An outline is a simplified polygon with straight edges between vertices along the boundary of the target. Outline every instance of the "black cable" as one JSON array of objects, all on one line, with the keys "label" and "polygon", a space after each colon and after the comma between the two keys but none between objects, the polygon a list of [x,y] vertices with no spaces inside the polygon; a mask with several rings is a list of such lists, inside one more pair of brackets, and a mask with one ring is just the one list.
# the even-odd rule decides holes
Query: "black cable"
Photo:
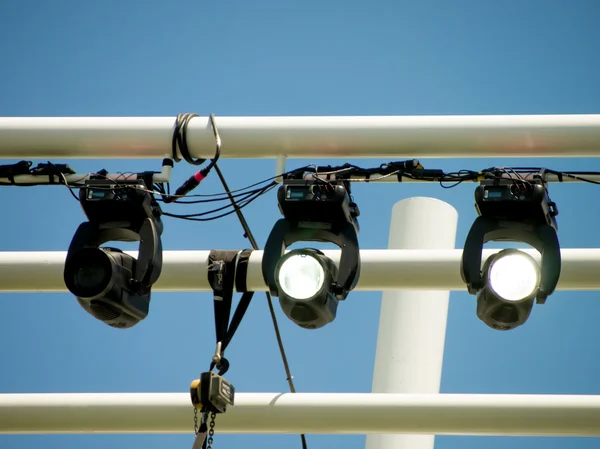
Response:
[{"label": "black cable", "polygon": [[[237,189],[231,190],[231,193],[235,193],[240,192],[265,183],[271,181],[275,180],[276,178],[283,177],[287,175],[293,174],[305,169],[303,166],[302,168],[283,173],[283,174],[270,177],[244,187]],[[201,194],[186,195],[186,198],[215,197],[219,196],[223,196],[227,197],[227,192],[221,192],[223,193]],[[175,202],[185,203],[178,200]]]},{"label": "black cable", "polygon": [[596,181],[580,176],[580,174],[586,175],[596,175],[600,174],[600,173],[588,172],[561,172],[547,169],[546,172],[551,174],[560,175],[581,181],[587,183],[598,185],[600,185],[600,182]]},{"label": "black cable", "polygon": [[[275,333],[285,371],[290,391],[295,394],[296,391],[293,380],[280,332],[277,319],[273,305],[272,298],[269,291],[265,291],[267,302],[272,320]],[[248,239],[255,250],[259,249],[257,242],[240,208],[233,197],[226,181],[218,165],[215,163],[214,167],[223,186],[228,195],[235,212],[244,231],[244,236]],[[303,449],[307,449],[307,444],[305,434],[300,435]]]},{"label": "black cable", "polygon": [[[212,213],[218,212],[234,207],[230,202],[224,206],[219,207],[206,212],[197,213],[193,214],[175,214],[180,218],[185,218],[200,217],[208,215]],[[267,191],[274,186],[270,186],[257,192],[253,192],[244,194],[242,198],[239,199],[240,204],[243,203],[244,205],[248,204],[256,199]]]},{"label": "black cable", "polygon": [[199,158],[197,159],[193,159],[190,154],[187,142],[187,127],[192,118],[199,117],[199,115],[194,113],[185,113],[183,114],[178,114],[176,119],[172,142],[172,156],[175,162],[178,162],[182,159],[178,157],[178,150],[184,160],[192,165],[200,165],[205,162],[206,159]]},{"label": "black cable", "polygon": [[[211,221],[236,213],[236,209],[230,211],[213,217],[207,218],[202,218],[188,217],[176,214],[165,212],[162,214],[170,217],[177,218],[185,220],[196,221],[202,222]],[[237,203],[239,209],[242,209],[251,203],[259,197],[271,190],[275,186],[271,186],[267,188],[248,199]],[[212,210],[202,215],[216,212],[216,210]],[[229,207],[233,207],[230,204]]]},{"label": "black cable", "polygon": [[62,180],[65,186],[73,197],[77,202],[80,202],[79,198],[73,193],[72,188],[69,184],[64,174],[52,163],[48,161],[49,165],[52,169],[55,173],[53,173],[50,174],[50,176],[54,176],[54,174],[56,173],[59,176]]},{"label": "black cable", "polygon": [[[229,201],[229,198],[225,196],[226,197],[218,197],[205,199],[195,200],[185,201],[187,200],[178,200],[171,203],[172,204],[200,204],[216,202],[225,201]],[[272,183],[268,185],[257,189],[242,191],[232,195],[236,198],[244,196],[250,194],[263,191],[264,189],[276,184],[277,183]]]},{"label": "black cable", "polygon": [[[205,179],[220,157],[221,151],[221,139],[216,126],[214,114],[211,113],[209,118],[216,142],[215,154],[207,166],[198,171],[184,182],[176,191],[174,196],[165,197],[164,200],[167,203],[173,202],[178,198],[182,197],[194,189]],[[185,160],[192,165],[200,165],[207,159],[194,159],[191,157],[187,143],[187,127],[191,118],[199,116],[190,112],[189,114],[179,114],[177,118],[172,143],[172,151],[174,159],[178,161],[176,157],[178,148]]]},{"label": "black cable", "polygon": [[[483,170],[481,173],[469,170],[460,170],[457,172],[449,173],[445,173],[443,177],[439,181],[440,187],[447,189],[453,188],[461,184],[466,181],[475,181],[479,179],[479,177],[486,173]],[[453,184],[447,185],[443,183],[448,182],[453,182]]]},{"label": "black cable", "polygon": [[[218,200],[229,200],[226,191],[221,193],[181,195],[169,195],[174,198],[180,198],[173,201],[167,201],[168,203],[185,204],[193,204],[205,202],[210,202],[201,200],[186,201],[181,198],[201,198],[222,197]],[[243,192],[249,189],[279,178],[284,177],[306,171],[307,166],[267,178],[257,182],[238,189],[232,190],[231,193]],[[255,191],[261,190],[262,188],[258,189],[255,189]]]},{"label": "black cable", "polygon": [[60,174],[64,183],[64,184],[70,193],[77,202],[80,202],[79,198],[75,195],[72,189],[74,189],[68,183],[65,176],[62,173]]}]

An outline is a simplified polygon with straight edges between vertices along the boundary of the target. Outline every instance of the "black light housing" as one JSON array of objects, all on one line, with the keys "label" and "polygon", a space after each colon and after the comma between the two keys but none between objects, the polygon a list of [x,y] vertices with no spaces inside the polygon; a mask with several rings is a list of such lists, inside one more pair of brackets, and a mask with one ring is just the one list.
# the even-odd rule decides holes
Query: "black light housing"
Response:
[{"label": "black light housing", "polygon": [[[561,257],[555,217],[558,213],[555,204],[549,200],[544,181],[540,177],[528,181],[502,178],[484,179],[476,189],[475,194],[476,206],[479,216],[474,222],[470,230],[465,243],[461,263],[461,274],[470,294],[477,294],[477,315],[488,326],[497,330],[510,330],[524,324],[531,312],[534,302],[541,304],[545,303],[547,297],[555,290],[561,272]],[[525,267],[530,266],[531,275],[537,275],[537,285],[532,288],[530,294],[521,297],[507,298],[495,290],[489,277],[495,263],[502,259],[507,260],[512,257],[524,258]],[[527,243],[541,253],[541,264],[538,266],[535,260],[525,253],[515,249],[503,250],[491,256],[482,267],[482,246],[489,241],[506,241]]]},{"label": "black light housing", "polygon": [[[338,302],[345,299],[348,294],[356,285],[360,272],[360,255],[358,241],[359,226],[357,220],[359,213],[357,205],[351,201],[349,193],[349,183],[342,181],[314,180],[285,180],[278,191],[279,208],[284,218],[276,222],[268,238],[263,255],[262,266],[263,277],[272,295],[278,297],[283,311],[293,322],[306,329],[317,329],[333,321],[336,316]],[[284,255],[285,249],[298,241],[315,242],[332,242],[341,248],[341,259],[338,267],[320,251],[315,249],[305,249],[293,250]],[[295,277],[311,271],[313,277],[307,276],[307,282],[302,286],[293,288],[286,284],[286,279],[283,275],[291,266]],[[312,291],[307,287],[312,283],[313,287]],[[316,281],[315,275],[322,277]]]},{"label": "black light housing", "polygon": [[[70,244],[64,270],[64,281],[69,291],[75,295],[80,305],[94,317],[115,328],[130,328],[148,316],[152,286],[159,277],[162,267],[162,249],[161,236],[163,229],[160,206],[149,192],[144,180],[128,181],[114,181],[103,179],[89,179],[80,190],[79,196],[82,207],[89,221],[82,223],[78,228]],[[138,260],[118,249],[99,246],[110,241],[140,241]]]}]

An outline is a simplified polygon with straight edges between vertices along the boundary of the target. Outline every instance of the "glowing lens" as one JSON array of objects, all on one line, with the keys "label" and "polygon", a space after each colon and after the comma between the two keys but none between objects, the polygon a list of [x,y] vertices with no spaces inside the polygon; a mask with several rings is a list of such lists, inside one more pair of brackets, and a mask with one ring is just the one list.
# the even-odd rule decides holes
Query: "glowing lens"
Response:
[{"label": "glowing lens", "polygon": [[298,254],[290,257],[284,261],[279,270],[278,277],[278,282],[280,287],[286,295],[292,298],[301,300],[313,297],[323,286],[325,274],[321,264],[313,257],[308,255]]},{"label": "glowing lens", "polygon": [[539,283],[539,272],[537,264],[531,257],[524,253],[512,253],[500,257],[493,262],[489,270],[489,284],[491,288],[498,296],[507,301],[518,301],[531,296],[537,288]]}]

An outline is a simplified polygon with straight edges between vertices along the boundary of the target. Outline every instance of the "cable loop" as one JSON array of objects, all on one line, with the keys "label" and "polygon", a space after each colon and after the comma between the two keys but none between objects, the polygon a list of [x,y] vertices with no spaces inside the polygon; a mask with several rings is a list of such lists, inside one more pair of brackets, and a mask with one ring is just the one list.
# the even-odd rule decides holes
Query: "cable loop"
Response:
[{"label": "cable loop", "polygon": [[187,139],[187,127],[192,118],[199,117],[199,115],[195,113],[185,113],[177,115],[172,141],[172,157],[175,162],[180,162],[179,152],[185,161],[193,165],[200,165],[205,162],[206,159],[201,158],[197,159],[193,159],[190,154]]}]

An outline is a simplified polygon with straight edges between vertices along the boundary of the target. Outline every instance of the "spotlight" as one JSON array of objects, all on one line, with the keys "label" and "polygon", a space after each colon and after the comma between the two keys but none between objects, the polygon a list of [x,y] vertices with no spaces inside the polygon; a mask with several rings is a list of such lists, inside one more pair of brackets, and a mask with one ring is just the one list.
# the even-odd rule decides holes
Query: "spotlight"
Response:
[{"label": "spotlight", "polygon": [[[143,180],[129,181],[114,181],[103,179],[89,179],[80,190],[79,196],[82,207],[89,221],[82,223],[78,228],[70,244],[64,270],[64,281],[69,291],[75,295],[80,305],[94,317],[115,328],[130,328],[148,315],[152,284],[158,279],[162,268],[162,246],[160,236],[163,230],[160,208]],[[99,246],[110,241],[140,241],[138,260],[118,249]]]},{"label": "spotlight", "polygon": [[537,263],[529,254],[513,249],[505,249],[493,255],[486,260],[483,270],[483,276],[485,280],[485,285],[478,294],[477,307],[477,316],[490,327],[499,330],[509,330],[525,323],[531,312],[539,284],[540,275]]},{"label": "spotlight", "polygon": [[[540,177],[530,180],[498,178],[482,180],[475,192],[476,207],[479,216],[474,222],[466,239],[461,262],[461,275],[468,288],[469,293],[477,295],[477,316],[488,326],[497,330],[511,330],[525,323],[531,312],[534,302],[542,304],[555,289],[560,276],[561,264],[560,246],[558,241],[556,217],[558,213],[555,203],[550,201],[543,181]],[[515,249],[504,249],[490,256],[482,266],[482,252],[483,244],[490,241],[506,241],[527,243],[539,251],[541,255],[541,266],[528,253]]]},{"label": "spotlight", "polygon": [[[262,273],[272,295],[279,297],[281,307],[287,317],[300,326],[307,329],[317,329],[335,320],[339,300],[344,300],[357,283],[360,270],[360,255],[358,243],[358,206],[350,199],[348,182],[336,181],[313,180],[285,180],[278,191],[279,208],[284,218],[277,221],[268,238],[263,256]],[[312,248],[296,249],[284,254],[286,247],[299,241],[308,242],[332,242],[341,248],[341,257],[339,267],[321,251]]]}]

